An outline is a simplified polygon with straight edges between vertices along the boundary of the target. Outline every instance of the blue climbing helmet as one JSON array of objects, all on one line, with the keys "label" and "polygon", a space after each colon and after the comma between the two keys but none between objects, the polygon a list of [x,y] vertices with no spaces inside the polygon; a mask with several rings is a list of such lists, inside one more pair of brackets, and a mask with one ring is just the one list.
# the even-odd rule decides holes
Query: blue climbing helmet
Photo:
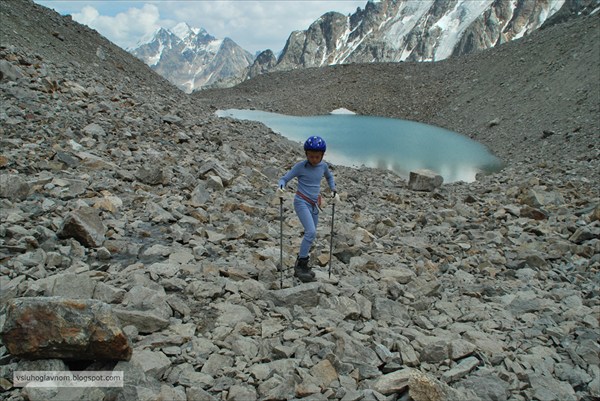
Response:
[{"label": "blue climbing helmet", "polygon": [[307,151],[320,151],[325,152],[326,150],[326,144],[324,140],[320,137],[318,136],[311,136],[305,141],[304,146],[304,150]]}]

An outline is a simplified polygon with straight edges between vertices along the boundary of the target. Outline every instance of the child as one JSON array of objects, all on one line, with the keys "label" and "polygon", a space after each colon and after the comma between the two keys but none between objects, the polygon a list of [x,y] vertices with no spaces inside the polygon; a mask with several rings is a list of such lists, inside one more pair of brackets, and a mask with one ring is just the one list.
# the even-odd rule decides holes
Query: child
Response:
[{"label": "child", "polygon": [[304,228],[304,235],[294,269],[294,275],[304,282],[315,281],[314,273],[308,265],[310,248],[316,236],[316,231],[321,200],[320,193],[320,183],[324,175],[333,194],[332,200],[334,204],[339,201],[333,176],[329,169],[328,164],[323,161],[323,157],[326,150],[326,143],[320,136],[310,136],[304,144],[305,155],[307,159],[297,163],[279,180],[279,187],[277,191],[277,196],[283,199],[285,192],[285,185],[296,176],[298,180],[298,187],[294,199],[294,208],[298,217]]}]

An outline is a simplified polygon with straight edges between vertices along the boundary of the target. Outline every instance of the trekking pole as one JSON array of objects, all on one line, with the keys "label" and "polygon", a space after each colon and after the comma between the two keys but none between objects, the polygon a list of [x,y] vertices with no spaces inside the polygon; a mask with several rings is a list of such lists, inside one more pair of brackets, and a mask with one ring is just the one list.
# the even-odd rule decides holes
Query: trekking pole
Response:
[{"label": "trekking pole", "polygon": [[283,198],[280,198],[280,262],[279,266],[280,270],[280,289],[284,288],[283,287]]},{"label": "trekking pole", "polygon": [[332,255],[333,244],[334,228],[334,223],[335,207],[335,203],[333,203],[332,206],[332,215],[331,226],[330,245],[329,266],[329,278],[331,278]]}]

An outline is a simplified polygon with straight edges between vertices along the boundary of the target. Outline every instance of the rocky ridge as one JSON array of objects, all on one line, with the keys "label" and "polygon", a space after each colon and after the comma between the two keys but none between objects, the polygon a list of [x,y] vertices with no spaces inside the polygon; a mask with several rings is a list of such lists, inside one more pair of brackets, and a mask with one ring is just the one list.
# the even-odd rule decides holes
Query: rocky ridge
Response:
[{"label": "rocky ridge", "polygon": [[[391,400],[591,400],[600,396],[598,317],[599,313],[600,221],[596,149],[584,142],[598,133],[586,110],[555,109],[558,123],[575,117],[583,123],[576,140],[560,142],[566,156],[549,152],[543,163],[526,147],[536,141],[530,138],[511,152],[491,147],[509,159],[506,169],[473,182],[445,185],[433,192],[409,191],[404,179],[386,171],[333,166],[343,202],[336,210],[333,275],[327,275],[330,207],[323,212],[313,259],[317,269],[317,283],[294,285],[287,269],[280,290],[278,204],[273,201],[274,183],[292,163],[302,157],[299,147],[257,123],[214,118],[216,106],[271,107],[290,113],[293,102],[273,103],[244,87],[203,98],[188,97],[89,30],[29,2],[0,5],[3,22],[10,13],[12,26],[1,26],[0,58],[2,109],[0,285],[4,307],[19,297],[104,302],[112,307],[133,347],[130,361],[75,361],[65,358],[30,360],[8,354],[11,337],[5,334],[0,352],[3,398],[14,400],[114,399],[233,400],[284,399]],[[124,371],[125,387],[113,389],[19,389],[11,386],[14,370],[62,370],[75,369]],[[300,239],[300,227],[288,201],[285,207],[284,266],[292,265]],[[313,104],[299,102],[295,112],[326,112],[348,88],[342,85],[336,92],[313,97]],[[374,90],[341,105],[359,111],[394,103]],[[434,115],[423,92],[423,104],[395,102],[397,109],[416,111],[415,116]],[[523,110],[544,110],[535,99],[519,99]],[[507,113],[495,127],[508,136],[512,122]],[[527,129],[543,133],[546,114]],[[585,25],[561,25],[574,38]],[[579,105],[597,108],[592,91]],[[472,114],[464,110],[448,122],[455,125]],[[287,75],[308,86],[313,76],[302,79],[295,73]],[[421,83],[416,65],[414,69],[414,94]],[[462,58],[458,65],[480,68]],[[0,322],[9,319],[3,306]],[[547,84],[541,74],[537,85]],[[561,131],[546,138],[550,143]]]},{"label": "rocky ridge", "polygon": [[536,30],[573,17],[591,14],[600,7],[599,0],[532,0],[515,2],[510,0],[478,1],[439,1],[427,0],[419,1],[384,0],[375,2],[367,2],[364,9],[358,8],[354,14],[345,15],[335,12],[328,12],[316,20],[304,31],[295,31],[291,33],[280,55],[276,59],[271,50],[264,51],[247,70],[245,74],[222,82],[222,84],[232,86],[266,71],[281,71],[341,64],[416,61],[438,61],[454,56],[469,54],[493,47],[527,35]]}]

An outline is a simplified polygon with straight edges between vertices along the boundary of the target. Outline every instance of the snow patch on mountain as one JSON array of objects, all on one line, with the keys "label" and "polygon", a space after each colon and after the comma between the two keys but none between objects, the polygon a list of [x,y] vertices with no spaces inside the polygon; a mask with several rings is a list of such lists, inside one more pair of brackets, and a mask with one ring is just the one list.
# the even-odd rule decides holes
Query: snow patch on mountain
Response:
[{"label": "snow patch on mountain", "polygon": [[200,28],[194,28],[190,27],[186,22],[181,22],[169,30],[182,40],[186,40],[187,37],[192,35],[197,37],[201,33],[205,35],[206,31]]},{"label": "snow patch on mountain", "polygon": [[410,32],[414,30],[417,25],[428,12],[434,4],[434,0],[429,0],[425,1],[408,1],[403,3],[395,14],[390,15],[387,20],[384,20],[380,25],[379,29],[384,31],[383,37],[384,41],[392,47],[399,48],[399,44],[403,42],[397,39],[406,37]]},{"label": "snow patch on mountain", "polygon": [[159,61],[162,54],[164,50],[164,45],[161,43],[158,50],[154,56],[149,56],[146,61],[146,63],[150,66],[155,66]]},{"label": "snow patch on mountain", "polygon": [[493,0],[485,1],[468,1],[456,4],[455,8],[440,18],[434,26],[442,30],[441,36],[438,40],[438,44],[435,53],[435,59],[440,60],[449,57],[452,53],[456,44],[466,29],[493,3]]}]

